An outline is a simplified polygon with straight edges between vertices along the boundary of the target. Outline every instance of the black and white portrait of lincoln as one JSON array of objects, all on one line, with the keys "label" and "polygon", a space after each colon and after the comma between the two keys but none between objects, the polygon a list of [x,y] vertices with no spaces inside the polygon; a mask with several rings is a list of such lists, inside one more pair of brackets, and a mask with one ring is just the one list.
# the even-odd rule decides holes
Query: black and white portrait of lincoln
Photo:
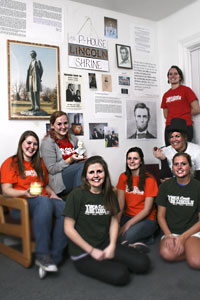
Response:
[{"label": "black and white portrait of lincoln", "polygon": [[157,138],[156,113],[156,107],[155,102],[144,101],[139,102],[137,101],[127,100],[126,106],[127,116],[127,138],[130,139],[153,139]]}]

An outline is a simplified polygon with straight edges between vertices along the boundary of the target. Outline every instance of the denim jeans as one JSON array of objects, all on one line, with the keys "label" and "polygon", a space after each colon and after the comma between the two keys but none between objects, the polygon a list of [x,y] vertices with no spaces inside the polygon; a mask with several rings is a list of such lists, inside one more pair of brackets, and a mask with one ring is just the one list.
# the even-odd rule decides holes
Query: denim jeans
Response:
[{"label": "denim jeans", "polygon": [[[28,203],[29,207],[29,213],[32,218],[33,222],[33,230],[35,238],[36,246],[35,253],[36,251],[36,257],[39,255],[50,255],[56,264],[61,263],[63,256],[63,252],[67,244],[67,238],[64,232],[64,218],[62,215],[65,205],[64,201],[44,196],[39,196],[32,198],[27,198]],[[13,209],[11,213],[13,217],[19,219],[20,217],[20,211]],[[53,229],[52,242],[51,239],[52,225],[53,219],[53,215],[55,218],[55,223]]]},{"label": "denim jeans", "polygon": [[[140,242],[144,241],[148,241],[156,230],[158,226],[156,221],[148,219],[144,219],[133,225],[126,231],[124,235],[120,237],[120,241],[128,241],[129,245],[130,244],[140,241]],[[132,217],[126,215],[122,215],[121,221],[120,222],[120,226],[123,226],[126,222],[132,218]]]},{"label": "denim jeans", "polygon": [[64,169],[63,169],[62,173],[62,177],[64,184],[66,188],[67,193],[68,192],[72,190],[76,187],[80,185],[81,185],[82,182],[81,177],[84,164],[84,162],[77,162],[79,163],[74,163],[70,165]]}]

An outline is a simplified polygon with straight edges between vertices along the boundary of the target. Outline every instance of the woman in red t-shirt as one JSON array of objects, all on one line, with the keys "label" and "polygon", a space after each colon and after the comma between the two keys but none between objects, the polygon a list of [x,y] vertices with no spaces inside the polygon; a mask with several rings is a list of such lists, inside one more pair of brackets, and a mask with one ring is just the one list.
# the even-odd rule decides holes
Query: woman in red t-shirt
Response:
[{"label": "woman in red t-shirt", "polygon": [[[64,220],[62,213],[65,206],[65,202],[55,194],[48,184],[48,173],[43,161],[40,157],[39,144],[39,137],[32,131],[25,131],[19,139],[17,154],[5,160],[1,167],[1,176],[2,190],[4,195],[12,197],[22,197],[27,200],[29,208],[29,213],[33,220],[33,228],[36,244],[35,252],[36,256],[36,260],[35,263],[45,271],[53,272],[57,272],[57,266],[62,260],[63,256],[63,252],[67,244],[67,239],[64,233]],[[30,188],[31,184],[35,182],[40,183],[42,189],[34,194]],[[52,243],[50,248],[50,244],[52,229],[52,225],[53,215],[55,218],[55,226],[54,226]],[[11,213],[13,217],[19,219],[20,215],[18,210],[12,210]]]},{"label": "woman in red t-shirt", "polygon": [[[121,227],[119,232],[121,243],[126,241],[130,244],[136,244],[132,246],[139,246],[136,242],[142,242],[148,240],[153,234],[157,228],[156,215],[156,210],[154,204],[154,198],[158,192],[158,188],[157,183],[154,177],[149,173],[145,171],[144,161],[144,157],[143,153],[141,149],[137,147],[133,147],[128,150],[126,157],[126,171],[120,175],[117,186],[118,198],[120,209],[119,218]],[[126,206],[125,212],[123,211]],[[145,248],[145,243],[143,245]],[[140,247],[142,244],[140,243]]]},{"label": "woman in red t-shirt", "polygon": [[69,121],[68,117],[66,113],[61,111],[56,111],[51,115],[50,120],[50,129],[48,133],[42,141],[41,148],[41,153],[48,171],[49,175],[49,184],[53,189],[57,195],[61,195],[64,193],[69,192],[82,183],[81,178],[82,171],[84,163],[83,161],[86,159],[86,155],[78,155],[75,151],[77,147],[78,141],[77,137],[69,133]]},{"label": "woman in red t-shirt", "polygon": [[194,92],[188,87],[181,85],[184,79],[182,71],[179,67],[175,66],[171,66],[167,74],[168,81],[171,85],[171,88],[164,94],[162,99],[161,108],[163,109],[163,113],[166,120],[165,139],[166,146],[170,145],[169,144],[167,131],[167,127],[169,126],[172,119],[176,118],[180,118],[185,120],[187,124],[188,134],[188,141],[192,140],[193,136],[192,115],[199,114],[200,110],[199,104],[196,96]]}]

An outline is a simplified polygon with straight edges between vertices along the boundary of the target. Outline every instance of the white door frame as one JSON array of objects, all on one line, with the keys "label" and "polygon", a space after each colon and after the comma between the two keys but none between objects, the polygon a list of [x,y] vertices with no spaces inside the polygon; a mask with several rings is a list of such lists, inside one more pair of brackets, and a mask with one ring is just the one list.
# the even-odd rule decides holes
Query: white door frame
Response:
[{"label": "white door frame", "polygon": [[182,68],[184,71],[185,84],[189,86],[192,86],[191,66],[191,57],[190,52],[195,49],[198,48],[200,48],[200,33],[198,33],[196,34],[180,41],[179,42],[179,54],[180,64],[182,67]]},{"label": "white door frame", "polygon": [[[200,48],[200,33],[198,33],[194,35],[183,40],[179,42],[179,52],[180,64],[182,68],[184,71],[185,84],[188,86],[192,87],[192,81],[191,62],[191,51],[196,50],[194,49]],[[193,116],[193,123],[194,133],[193,142],[199,144],[200,146],[200,136],[199,132],[200,124],[200,115],[195,115],[197,116]]]}]

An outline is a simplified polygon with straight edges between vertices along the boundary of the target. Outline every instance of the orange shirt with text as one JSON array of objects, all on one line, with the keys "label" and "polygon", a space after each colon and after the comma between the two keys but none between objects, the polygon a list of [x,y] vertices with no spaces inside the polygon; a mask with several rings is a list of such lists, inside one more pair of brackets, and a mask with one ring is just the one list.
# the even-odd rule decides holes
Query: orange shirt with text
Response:
[{"label": "orange shirt with text", "polygon": [[11,168],[12,158],[13,157],[9,157],[9,158],[5,160],[1,167],[1,183],[8,183],[12,184],[14,189],[21,190],[25,190],[29,189],[32,182],[36,182],[36,181],[41,183],[43,188],[42,191],[42,195],[47,196],[48,196],[48,194],[45,188],[45,187],[48,183],[48,172],[42,159],[41,160],[42,167],[44,174],[45,179],[43,182],[42,178],[38,178],[37,174],[31,164],[31,162],[25,161],[24,160],[25,171],[24,171],[26,177],[24,179],[20,177],[17,165],[17,159],[15,159],[14,163]]},{"label": "orange shirt with text", "polygon": [[[148,176],[145,181],[144,191],[140,191],[138,187],[139,180],[139,176],[132,176],[133,182],[133,191],[128,192],[127,177],[124,172],[122,173],[119,178],[117,186],[117,189],[126,191],[125,192],[126,210],[126,215],[130,216],[134,216],[138,214],[140,211],[144,209],[145,198],[148,197],[153,197],[157,196],[158,190],[158,188],[157,183],[155,179],[152,175],[148,173]],[[155,220],[156,218],[156,209],[154,204],[151,212],[147,217],[147,219]]]}]

